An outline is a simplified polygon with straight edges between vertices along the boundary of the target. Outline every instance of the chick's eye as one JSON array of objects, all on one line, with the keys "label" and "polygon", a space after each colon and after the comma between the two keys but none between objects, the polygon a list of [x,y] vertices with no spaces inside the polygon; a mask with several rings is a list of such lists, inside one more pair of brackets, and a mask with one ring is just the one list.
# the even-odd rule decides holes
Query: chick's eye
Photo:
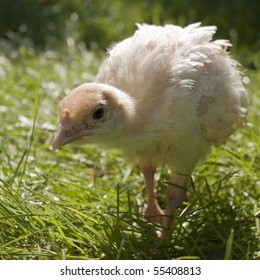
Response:
[{"label": "chick's eye", "polygon": [[101,120],[104,116],[104,107],[103,109],[102,107],[97,109],[93,112],[92,116],[92,120],[97,121]]}]

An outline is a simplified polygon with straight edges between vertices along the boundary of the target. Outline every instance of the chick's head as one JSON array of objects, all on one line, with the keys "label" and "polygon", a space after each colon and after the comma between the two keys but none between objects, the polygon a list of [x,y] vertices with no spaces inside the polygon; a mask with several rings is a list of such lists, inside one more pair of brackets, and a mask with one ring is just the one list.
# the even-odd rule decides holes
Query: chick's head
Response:
[{"label": "chick's head", "polygon": [[122,133],[122,131],[134,114],[134,104],[130,97],[123,92],[111,86],[100,84],[91,83],[89,84],[84,84],[76,88],[60,102],[59,109],[59,119],[60,125],[54,139],[52,146],[54,150],[58,149],[59,147],[72,142],[80,140],[84,140],[89,143],[101,142],[119,133]]}]

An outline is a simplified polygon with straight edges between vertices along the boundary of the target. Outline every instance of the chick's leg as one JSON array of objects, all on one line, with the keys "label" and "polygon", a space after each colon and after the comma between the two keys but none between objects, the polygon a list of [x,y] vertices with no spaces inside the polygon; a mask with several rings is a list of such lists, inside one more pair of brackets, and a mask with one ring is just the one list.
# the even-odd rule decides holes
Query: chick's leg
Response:
[{"label": "chick's leg", "polygon": [[170,182],[167,187],[166,202],[166,209],[165,214],[166,216],[164,221],[164,225],[166,229],[170,228],[171,225],[173,221],[173,215],[176,210],[181,207],[184,200],[185,200],[186,190],[189,184],[190,178],[190,176],[181,175],[177,174],[173,174]]},{"label": "chick's leg", "polygon": [[155,196],[154,185],[155,185],[154,176],[156,168],[156,166],[152,164],[139,164],[140,170],[143,173],[145,181],[147,194],[147,206],[144,213],[147,221],[148,221],[154,224],[163,224],[164,214],[163,210],[160,207],[157,201]]}]

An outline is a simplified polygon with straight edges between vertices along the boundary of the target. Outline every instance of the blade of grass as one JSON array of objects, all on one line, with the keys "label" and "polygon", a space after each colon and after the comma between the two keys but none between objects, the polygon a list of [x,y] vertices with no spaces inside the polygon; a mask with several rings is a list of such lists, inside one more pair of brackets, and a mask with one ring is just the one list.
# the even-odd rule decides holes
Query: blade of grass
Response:
[{"label": "blade of grass", "polygon": [[43,76],[43,72],[38,82],[35,94],[34,110],[33,117],[33,121],[32,125],[31,130],[29,133],[28,139],[24,150],[22,155],[15,170],[13,175],[9,182],[9,183],[11,186],[13,182],[16,177],[19,176],[18,182],[19,180],[19,187],[21,181],[24,176],[28,160],[29,155],[31,148],[34,136],[36,123],[37,116],[39,104],[39,91],[41,83]]},{"label": "blade of grass", "polygon": [[234,229],[231,229],[229,237],[226,244],[226,248],[225,255],[224,259],[227,260],[232,260],[232,250],[234,239]]}]

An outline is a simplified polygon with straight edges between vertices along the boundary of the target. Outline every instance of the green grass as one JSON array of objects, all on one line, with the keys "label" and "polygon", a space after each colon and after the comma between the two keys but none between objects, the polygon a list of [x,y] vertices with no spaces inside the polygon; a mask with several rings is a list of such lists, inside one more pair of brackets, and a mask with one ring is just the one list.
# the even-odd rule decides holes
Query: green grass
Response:
[{"label": "green grass", "polygon": [[[118,151],[101,149],[97,147],[82,146],[78,147],[66,146],[54,153],[50,148],[57,122],[57,104],[69,89],[83,82],[91,81],[101,61],[101,57],[77,48],[65,49],[60,52],[48,52],[37,54],[33,49],[21,47],[17,50],[11,49],[8,44],[1,42],[0,63],[0,113],[1,117],[0,136],[0,259],[260,259],[260,199],[260,159],[259,150],[260,72],[248,72],[251,82],[248,86],[248,92],[250,97],[248,126],[238,132],[222,147],[214,148],[210,157],[195,170],[187,201],[177,214],[171,231],[172,239],[167,243],[158,238],[154,226],[145,222],[141,214],[145,205],[145,192],[143,179],[135,165],[124,160]],[[161,204],[164,204],[164,190],[168,177],[167,168],[162,175],[158,169],[158,196]]]}]

